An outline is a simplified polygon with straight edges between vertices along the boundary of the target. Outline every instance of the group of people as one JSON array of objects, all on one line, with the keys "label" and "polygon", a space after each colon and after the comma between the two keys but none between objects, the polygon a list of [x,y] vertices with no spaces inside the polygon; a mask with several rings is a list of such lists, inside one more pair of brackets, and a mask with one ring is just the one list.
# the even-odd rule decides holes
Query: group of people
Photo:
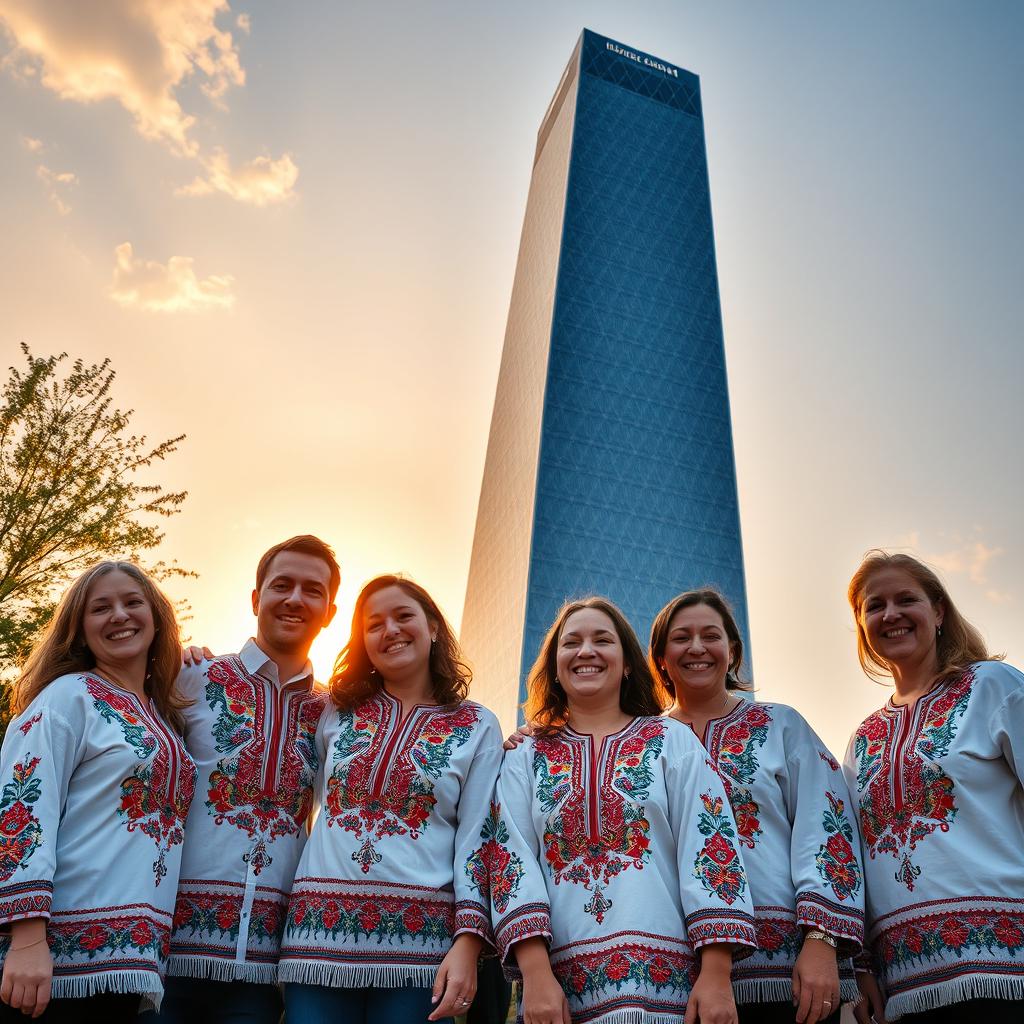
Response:
[{"label": "group of people", "polygon": [[257,633],[234,655],[183,659],[173,608],[152,580],[130,562],[101,562],[72,584],[19,676],[0,760],[0,1020],[214,1022],[373,1024],[450,1021],[473,1007],[480,965],[497,962],[520,983],[519,1016],[527,1024],[835,1023],[846,1000],[860,1022],[1020,1021],[1024,1010],[1024,676],[991,655],[933,572],[911,556],[871,552],[848,588],[863,669],[895,683],[892,699],[855,729],[843,767],[792,707],[748,700],[741,636],[728,603],[712,588],[681,593],[657,615],[646,651],[620,609],[602,596],[568,602],[553,621],[529,675],[524,727],[504,743],[495,715],[468,697],[471,676],[449,624],[428,592],[403,576],[379,576],[363,586],[328,688],[314,684],[309,645],[334,614],[340,571],[331,547],[306,534],[274,546],[259,560],[252,599]]}]

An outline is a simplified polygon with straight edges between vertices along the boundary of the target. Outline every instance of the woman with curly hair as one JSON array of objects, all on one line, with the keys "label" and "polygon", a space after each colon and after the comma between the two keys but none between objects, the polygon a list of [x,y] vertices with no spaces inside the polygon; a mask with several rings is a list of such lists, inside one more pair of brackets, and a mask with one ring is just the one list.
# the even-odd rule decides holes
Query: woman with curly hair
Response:
[{"label": "woman with curly hair", "polygon": [[126,1022],[136,1019],[143,995],[156,1005],[161,999],[186,816],[195,788],[196,771],[179,735],[185,702],[175,688],[182,653],[173,607],[148,576],[132,563],[107,561],[90,568],[70,586],[14,687],[14,717],[7,729],[0,758],[0,906],[2,977],[0,984],[0,1020],[22,1020],[28,1015],[58,1022]]},{"label": "woman with curly hair", "polygon": [[896,690],[883,707],[866,718],[853,734],[844,766],[859,814],[867,893],[867,928],[871,953],[857,977],[865,997],[854,1012],[861,1023],[902,1020],[908,1024],[973,1021],[1001,1024],[1024,1020],[1024,675],[989,653],[980,632],[961,615],[936,573],[911,555],[870,551],[852,577],[848,594],[856,625],[859,660],[866,674],[877,680],[891,678]]},{"label": "woman with curly hair", "polygon": [[349,640],[338,658],[331,682],[332,701],[322,716],[316,737],[323,769],[319,797],[322,808],[299,864],[289,904],[279,970],[285,989],[287,1019],[295,1024],[386,1024],[420,1020],[442,1021],[466,1012],[475,992],[478,957],[490,937],[487,859],[488,814],[501,757],[501,733],[494,714],[466,698],[471,677],[451,629],[434,600],[422,587],[400,576],[383,575],[365,584],[356,601]]},{"label": "woman with curly hair", "polygon": [[593,597],[565,604],[549,630],[529,676],[525,713],[533,734],[506,755],[498,787],[491,879],[492,916],[498,949],[508,969],[523,977],[521,1013],[525,1024],[636,1024],[680,1024],[684,1019],[709,1024],[736,1024],[736,1009],[729,981],[734,953],[749,953],[755,941],[749,889],[723,784],[690,730],[661,714],[664,696],[622,611],[605,598]]}]

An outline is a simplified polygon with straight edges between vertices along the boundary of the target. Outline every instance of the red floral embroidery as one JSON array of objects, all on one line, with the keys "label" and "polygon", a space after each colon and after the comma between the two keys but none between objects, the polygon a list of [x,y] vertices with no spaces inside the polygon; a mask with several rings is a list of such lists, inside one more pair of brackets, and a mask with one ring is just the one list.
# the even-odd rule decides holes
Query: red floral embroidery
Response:
[{"label": "red floral embroidery", "polygon": [[41,721],[42,717],[42,712],[38,712],[18,727],[23,736],[27,736],[34,725]]},{"label": "red floral embroidery", "polygon": [[580,951],[553,965],[555,975],[569,999],[577,1006],[586,997],[592,1000],[607,996],[609,989],[620,990],[626,985],[642,994],[645,990],[658,994],[660,1003],[666,1000],[678,1002],[680,1014],[696,978],[697,971],[695,959],[685,952],[655,947],[637,943],[624,943],[590,953]]},{"label": "red floral embroidery", "polygon": [[734,846],[730,841],[735,835],[730,817],[724,813],[723,799],[702,793],[701,798],[704,808],[699,817],[698,828],[701,834],[707,837],[704,844],[695,861],[694,873],[708,892],[730,905],[745,892],[747,884],[744,870]]},{"label": "red floral embroidery", "polygon": [[[312,787],[319,767],[314,734],[327,697],[322,693],[311,692],[299,686],[276,688],[247,673],[239,660],[231,658],[214,661],[207,671],[206,699],[217,716],[213,729],[217,753],[225,754],[209,778],[206,803],[217,824],[229,823],[257,842],[245,858],[257,876],[273,859],[268,848],[277,838],[298,834],[313,806]],[[266,706],[268,689],[276,705],[270,712]]]},{"label": "red floral embroidery", "polygon": [[[568,732],[534,742],[533,767],[541,809],[546,818],[543,840],[545,856],[557,885],[564,880],[593,891],[583,909],[601,923],[613,902],[603,893],[612,878],[631,867],[641,869],[649,854],[649,824],[644,807],[654,775],[651,767],[663,748],[665,724],[657,720],[637,720],[641,724],[633,726],[620,736],[607,738],[608,754],[594,752],[592,739]],[[596,814],[591,814],[591,803],[596,804]]]},{"label": "red floral embroidery", "polygon": [[356,892],[341,889],[337,891],[305,890],[300,887],[292,893],[289,904],[284,947],[297,945],[300,938],[315,938],[319,935],[327,935],[336,940],[340,937],[359,940],[364,937],[379,942],[392,942],[411,937],[426,944],[450,944],[455,926],[455,913],[452,901],[444,898],[430,898],[421,894],[406,896],[383,892],[376,893]]},{"label": "red floral embroidery", "polygon": [[169,953],[169,927],[158,919],[142,913],[120,913],[105,918],[101,921],[80,921],[55,918],[48,921],[47,936],[51,953],[55,961],[82,960],[83,956],[90,961],[101,958],[115,961],[126,958],[138,959],[140,954],[161,965]]},{"label": "red floral embroidery", "polygon": [[33,813],[33,806],[41,796],[41,782],[33,776],[41,758],[28,755],[13,766],[11,781],[4,786],[0,799],[0,881],[8,881],[19,867],[24,869],[35,850],[41,845],[43,838],[43,829],[39,819]]},{"label": "red floral embroidery", "polygon": [[920,871],[910,857],[917,845],[937,830],[948,831],[957,811],[952,780],[941,767],[940,759],[946,755],[970,699],[973,673],[971,669],[926,700],[915,734],[909,735],[919,711],[885,708],[869,717],[855,733],[854,750],[857,759],[861,828],[870,857],[888,852],[900,863],[894,877],[912,891]]},{"label": "red floral embroidery", "polygon": [[119,815],[126,821],[128,832],[139,831],[153,840],[159,853],[153,867],[156,886],[167,875],[166,858],[171,848],[183,842],[185,822],[195,789],[196,769],[180,738],[155,716],[143,714],[133,699],[94,677],[87,677],[86,686],[93,699],[93,705],[103,719],[119,726],[125,738],[142,761],[132,775],[123,780]]},{"label": "red floral embroidery", "polygon": [[998,948],[1014,958],[1024,949],[1024,912],[990,909],[971,909],[967,910],[941,910],[909,920],[884,930],[875,943],[876,950],[886,968],[904,968],[912,963],[943,962],[951,951],[958,960],[970,951],[987,951],[990,955]]},{"label": "red floral embroidery", "polygon": [[[381,839],[408,834],[414,840],[426,826],[435,805],[434,782],[447,769],[454,751],[468,740],[479,719],[478,706],[466,701],[455,709],[425,707],[413,712],[403,725],[394,720],[399,711],[390,700],[382,696],[369,701],[351,713],[339,714],[340,732],[334,746],[335,766],[327,783],[326,808],[328,826],[336,825],[366,840],[352,856],[365,875],[381,858],[374,844]],[[390,752],[388,748],[397,736],[400,740]]]},{"label": "red floral embroidery", "polygon": [[491,900],[499,913],[504,913],[510,901],[518,890],[524,870],[521,858],[507,848],[509,833],[507,827],[500,817],[500,804],[492,800],[488,816],[480,833],[483,843],[467,860],[465,870],[485,905]]},{"label": "red floral embroidery", "polygon": [[[173,924],[175,942],[186,941],[197,936],[209,936],[226,937],[235,944],[239,935],[242,895],[200,891],[180,890],[176,902]],[[270,898],[257,897],[252,901],[247,931],[250,940],[279,942],[284,922],[284,909],[282,901]]]},{"label": "red floral embroidery", "polygon": [[737,827],[738,842],[752,850],[762,833],[759,819],[760,809],[750,790],[759,770],[757,751],[767,741],[768,729],[773,720],[768,708],[763,705],[751,703],[740,705],[738,717],[730,716],[718,723],[714,723],[709,738],[709,750],[716,770],[723,781]]}]

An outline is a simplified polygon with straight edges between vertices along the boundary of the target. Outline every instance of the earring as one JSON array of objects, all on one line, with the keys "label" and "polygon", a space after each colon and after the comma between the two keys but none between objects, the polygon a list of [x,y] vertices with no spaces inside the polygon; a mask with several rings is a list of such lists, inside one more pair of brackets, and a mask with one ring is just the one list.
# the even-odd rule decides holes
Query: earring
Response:
[{"label": "earring", "polygon": [[437,638],[436,634],[431,636],[431,642],[432,646],[435,643]]},{"label": "earring", "polygon": [[943,632],[942,627],[940,623],[936,628],[936,634],[938,638],[942,638]]}]

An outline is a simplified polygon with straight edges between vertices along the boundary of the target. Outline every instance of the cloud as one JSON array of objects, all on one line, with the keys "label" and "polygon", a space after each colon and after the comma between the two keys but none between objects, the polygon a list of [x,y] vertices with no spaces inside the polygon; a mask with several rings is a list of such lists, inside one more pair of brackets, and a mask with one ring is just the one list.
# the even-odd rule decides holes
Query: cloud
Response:
[{"label": "cloud", "polygon": [[233,169],[227,154],[223,149],[216,149],[211,157],[203,160],[205,174],[195,178],[193,182],[176,190],[176,195],[201,196],[221,192],[238,201],[264,206],[294,198],[294,188],[299,172],[298,168],[288,153],[275,160],[265,156],[258,157]]},{"label": "cloud", "polygon": [[23,145],[29,152],[36,153],[40,152],[43,148],[43,144],[42,140],[27,136],[22,136],[21,140]]},{"label": "cloud", "polygon": [[71,172],[55,172],[44,164],[38,164],[36,170],[37,175],[47,186],[48,197],[62,216],[69,214],[72,208],[61,193],[58,186],[71,186],[79,184],[77,176]]},{"label": "cloud", "polygon": [[115,248],[116,260],[110,292],[111,298],[123,307],[152,312],[172,312],[230,308],[236,300],[232,290],[235,279],[230,275],[211,276],[200,280],[193,269],[194,260],[190,257],[173,256],[166,264],[134,257],[131,243],[125,242]]},{"label": "cloud", "polygon": [[1013,596],[1008,592],[991,589],[986,591],[986,596],[990,602],[997,604],[1004,604],[1012,602]]},{"label": "cloud", "polygon": [[251,33],[251,16],[245,12],[237,16],[236,21],[236,25],[239,30],[247,35]]},{"label": "cloud", "polygon": [[30,67],[38,70],[41,83],[64,99],[87,104],[113,98],[133,116],[137,128],[144,137],[162,142],[179,154],[195,156],[199,146],[189,135],[196,118],[183,109],[175,92],[186,80],[198,75],[202,92],[218,104],[230,87],[244,84],[245,76],[231,32],[217,27],[215,17],[229,11],[228,0],[106,0],[98,5],[71,0],[0,0],[0,19],[14,40],[18,74]]},{"label": "cloud", "polygon": [[980,540],[976,540],[942,554],[928,556],[928,560],[947,573],[966,573],[972,582],[979,585],[987,584],[987,568],[991,560],[1004,553],[1004,548],[990,547]]}]

